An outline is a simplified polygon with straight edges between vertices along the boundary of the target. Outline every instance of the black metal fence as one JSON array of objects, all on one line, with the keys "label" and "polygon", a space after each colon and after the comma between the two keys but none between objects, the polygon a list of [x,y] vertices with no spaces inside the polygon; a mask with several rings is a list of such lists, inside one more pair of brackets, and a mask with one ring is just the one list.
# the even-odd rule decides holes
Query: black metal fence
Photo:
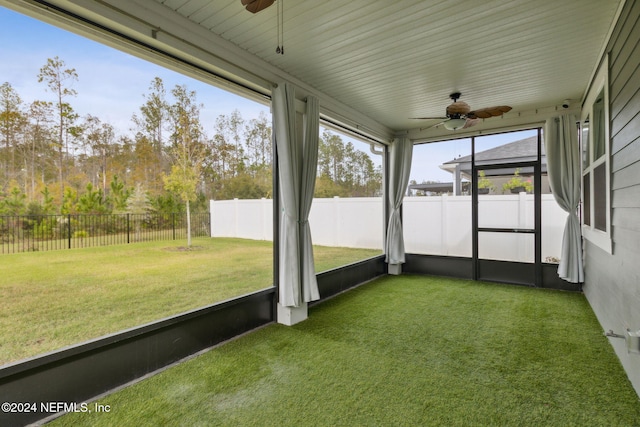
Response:
[{"label": "black metal fence", "polygon": [[[187,214],[114,214],[96,215],[74,214],[67,215],[0,216],[0,250],[2,254],[31,251],[42,251],[111,245],[148,241],[187,239]],[[208,213],[191,214],[191,237],[211,236],[210,217]]]}]

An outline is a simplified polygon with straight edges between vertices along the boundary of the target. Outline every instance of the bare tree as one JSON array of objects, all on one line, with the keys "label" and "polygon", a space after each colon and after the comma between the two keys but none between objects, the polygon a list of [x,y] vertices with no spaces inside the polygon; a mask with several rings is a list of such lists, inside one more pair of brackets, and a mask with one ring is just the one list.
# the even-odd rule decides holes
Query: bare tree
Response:
[{"label": "bare tree", "polygon": [[47,182],[46,177],[48,173],[49,166],[47,161],[51,155],[51,142],[53,137],[51,127],[52,103],[43,101],[35,101],[30,104],[28,115],[28,130],[23,148],[24,152],[23,156],[25,167],[28,173],[30,180],[30,199],[36,198],[36,183],[39,179],[44,185]]},{"label": "bare tree", "polygon": [[58,148],[58,158],[59,178],[61,190],[61,198],[64,199],[65,159],[65,155],[69,157],[69,149],[68,145],[69,133],[73,123],[78,118],[72,107],[66,100],[77,95],[76,91],[70,87],[73,82],[78,80],[78,76],[74,68],[65,68],[65,63],[56,56],[54,59],[49,58],[38,74],[38,82],[45,82],[49,91],[53,93],[56,97],[55,106],[57,114],[57,141],[55,142]]},{"label": "bare tree", "polygon": [[146,150],[145,145],[149,145],[151,150],[153,160],[147,164],[151,169],[143,173],[147,176],[147,182],[150,188],[158,190],[155,185],[157,179],[165,169],[166,162],[167,162],[164,151],[165,147],[164,132],[169,124],[169,105],[166,99],[166,91],[162,79],[156,76],[152,81],[149,87],[149,93],[144,96],[145,102],[140,108],[140,115],[133,115],[132,120],[136,127],[136,140],[140,143],[142,152]]},{"label": "bare tree", "polygon": [[5,82],[0,87],[0,137],[4,145],[4,152],[2,153],[1,160],[3,164],[3,184],[5,190],[10,181],[16,178],[16,156],[17,146],[21,137],[22,131],[26,122],[25,116],[21,107],[22,101],[17,93],[10,84]]}]

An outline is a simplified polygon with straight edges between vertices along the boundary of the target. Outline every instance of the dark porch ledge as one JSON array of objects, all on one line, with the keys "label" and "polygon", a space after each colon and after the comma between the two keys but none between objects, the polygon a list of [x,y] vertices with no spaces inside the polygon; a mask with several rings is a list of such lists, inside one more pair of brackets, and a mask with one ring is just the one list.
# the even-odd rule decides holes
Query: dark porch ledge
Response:
[{"label": "dark porch ledge", "polygon": [[314,305],[353,287],[371,280],[387,273],[387,267],[384,261],[384,255],[380,255],[351,264],[333,269],[317,274],[318,285],[321,299],[309,305]]},{"label": "dark porch ledge", "polygon": [[[473,278],[473,262],[471,258],[434,255],[412,254],[406,254],[406,262],[403,266],[403,272],[469,279]],[[479,272],[483,280],[520,285],[528,285],[533,274],[533,264],[527,263],[488,260],[479,260]],[[541,288],[545,288],[580,292],[582,288],[581,284],[569,283],[559,278],[557,274],[558,264],[542,263],[542,281]]]}]

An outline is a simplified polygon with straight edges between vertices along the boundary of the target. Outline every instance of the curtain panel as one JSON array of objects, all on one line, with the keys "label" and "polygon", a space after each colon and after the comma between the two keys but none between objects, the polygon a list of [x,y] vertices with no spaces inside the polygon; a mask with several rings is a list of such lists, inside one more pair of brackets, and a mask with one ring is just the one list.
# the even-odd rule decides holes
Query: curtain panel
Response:
[{"label": "curtain panel", "polygon": [[308,96],[303,121],[302,138],[300,138],[296,123],[295,94],[294,87],[287,83],[281,83],[273,90],[272,105],[274,129],[278,158],[281,212],[280,222],[279,263],[279,303],[285,307],[299,307],[304,303],[320,299],[315,271],[311,233],[308,221],[314,191],[316,175],[319,137],[319,110],[317,98]]},{"label": "curtain panel", "polygon": [[559,206],[568,213],[563,236],[561,253],[558,274],[563,280],[573,283],[584,283],[584,275],[582,259],[582,240],[580,222],[577,214],[577,210],[580,199],[581,170],[576,119],[574,115],[564,115],[548,119],[544,129],[548,176],[552,192]]},{"label": "curtain panel", "polygon": [[411,141],[405,137],[395,139],[392,145],[390,155],[389,196],[390,212],[385,246],[386,262],[389,264],[403,264],[405,261],[405,252],[402,223],[401,218],[401,206],[408,184],[411,166],[413,145]]}]

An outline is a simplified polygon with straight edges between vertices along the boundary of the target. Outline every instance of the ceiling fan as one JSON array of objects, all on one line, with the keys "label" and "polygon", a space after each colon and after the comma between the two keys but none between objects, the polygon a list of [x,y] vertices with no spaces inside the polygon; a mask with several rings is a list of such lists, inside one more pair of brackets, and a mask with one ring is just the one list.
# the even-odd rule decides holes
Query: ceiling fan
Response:
[{"label": "ceiling fan", "polygon": [[265,9],[273,4],[275,0],[241,0],[242,5],[250,12],[255,13],[259,12]]},{"label": "ceiling fan", "polygon": [[446,109],[446,117],[419,117],[414,119],[436,119],[442,121],[429,127],[431,128],[443,124],[447,130],[457,130],[471,127],[477,124],[482,119],[499,116],[511,110],[511,106],[495,106],[471,111],[470,107],[466,102],[457,100],[461,97],[461,92],[453,92],[449,97],[454,101]]}]

